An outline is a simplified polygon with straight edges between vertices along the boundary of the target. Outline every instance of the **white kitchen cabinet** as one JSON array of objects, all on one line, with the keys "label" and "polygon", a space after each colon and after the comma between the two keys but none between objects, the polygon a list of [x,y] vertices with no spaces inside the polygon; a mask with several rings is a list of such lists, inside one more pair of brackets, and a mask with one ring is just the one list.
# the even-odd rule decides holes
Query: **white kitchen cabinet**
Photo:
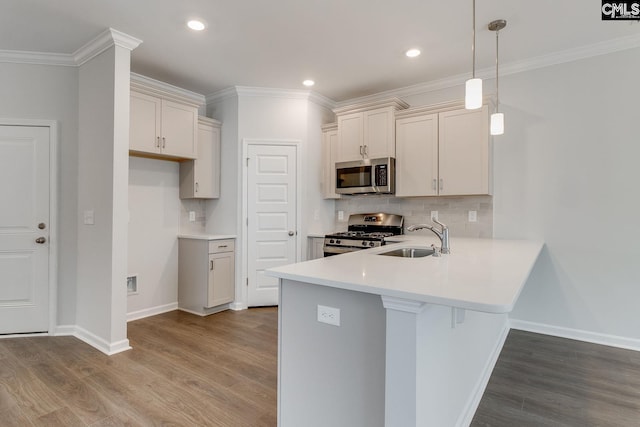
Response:
[{"label": "white kitchen cabinet", "polygon": [[454,108],[449,105],[445,107],[445,111],[438,111],[431,107],[403,111],[397,115],[396,128],[396,197],[404,197],[446,195],[481,195],[490,194],[489,136],[488,127],[488,105],[478,110],[467,110],[461,107]]},{"label": "white kitchen cabinet", "polygon": [[204,117],[200,117],[198,123],[197,146],[197,157],[195,160],[180,162],[180,199],[212,199],[220,197],[220,135],[221,123],[213,119]]},{"label": "white kitchen cabinet", "polygon": [[400,119],[396,121],[396,197],[431,196],[438,194],[437,182],[438,178],[438,113]]},{"label": "white kitchen cabinet", "polygon": [[312,260],[324,257],[324,237],[309,236],[308,239],[308,253],[307,260]]},{"label": "white kitchen cabinet", "polygon": [[339,147],[338,142],[338,132],[336,123],[322,126],[323,133],[322,148],[322,187],[323,197],[326,199],[337,199],[341,196],[335,193],[336,185],[336,176],[335,165]]},{"label": "white kitchen cabinet", "polygon": [[216,239],[210,240],[200,237],[179,237],[178,309],[200,315],[208,315],[228,308],[228,304],[234,301],[235,295],[235,239]]},{"label": "white kitchen cabinet", "polygon": [[130,95],[130,154],[145,156],[175,159],[196,159],[196,141],[198,110],[196,105],[185,104],[145,93],[131,90]]},{"label": "white kitchen cabinet", "polygon": [[387,157],[395,157],[395,111],[409,107],[406,103],[396,98],[374,103],[367,103],[343,107],[334,110],[337,116],[338,130],[338,153],[336,161],[340,162]]}]

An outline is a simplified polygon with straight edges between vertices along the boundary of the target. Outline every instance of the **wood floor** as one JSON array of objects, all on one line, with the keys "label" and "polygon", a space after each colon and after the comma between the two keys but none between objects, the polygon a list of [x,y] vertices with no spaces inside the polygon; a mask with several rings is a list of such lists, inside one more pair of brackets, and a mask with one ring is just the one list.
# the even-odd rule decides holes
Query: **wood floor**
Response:
[{"label": "wood floor", "polygon": [[0,339],[0,426],[7,426],[244,426],[276,426],[277,346],[277,312],[274,307],[236,312],[228,311],[203,318],[177,311],[129,323],[128,332],[132,350],[109,357],[73,337],[44,337]]},{"label": "wood floor", "polygon": [[609,347],[515,330],[511,330],[499,358],[481,402],[471,425],[475,427],[489,427],[516,426],[520,427],[561,426],[581,427],[598,426],[640,426],[640,352]]},{"label": "wood floor", "polygon": [[[0,339],[0,426],[177,426],[272,427],[276,425],[277,348],[277,312],[274,307],[236,312],[229,311],[202,318],[177,311],[129,323],[128,334],[133,350],[108,357],[73,337],[44,337]],[[582,426],[640,426],[640,353],[519,331],[511,330],[472,424],[473,427]]]}]

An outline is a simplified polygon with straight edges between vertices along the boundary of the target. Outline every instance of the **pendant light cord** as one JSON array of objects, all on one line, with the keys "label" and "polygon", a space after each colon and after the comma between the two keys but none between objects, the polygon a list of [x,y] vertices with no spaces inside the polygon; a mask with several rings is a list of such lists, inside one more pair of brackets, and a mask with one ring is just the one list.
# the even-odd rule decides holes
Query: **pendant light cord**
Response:
[{"label": "pendant light cord", "polygon": [[498,72],[499,64],[499,30],[497,30],[496,33],[496,114],[499,110],[499,70]]},{"label": "pendant light cord", "polygon": [[472,4],[473,4],[473,18],[472,22],[473,24],[473,28],[472,55],[472,78],[475,78],[476,58],[475,52],[476,36],[476,4],[475,0],[473,0]]}]

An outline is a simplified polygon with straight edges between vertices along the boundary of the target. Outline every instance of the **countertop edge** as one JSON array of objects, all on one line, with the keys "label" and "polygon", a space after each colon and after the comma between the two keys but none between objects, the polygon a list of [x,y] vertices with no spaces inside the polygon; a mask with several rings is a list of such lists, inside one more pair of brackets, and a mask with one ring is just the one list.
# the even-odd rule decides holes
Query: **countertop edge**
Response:
[{"label": "countertop edge", "polygon": [[213,240],[234,239],[238,237],[235,235],[220,235],[198,234],[179,234],[177,237],[180,239],[206,240]]}]

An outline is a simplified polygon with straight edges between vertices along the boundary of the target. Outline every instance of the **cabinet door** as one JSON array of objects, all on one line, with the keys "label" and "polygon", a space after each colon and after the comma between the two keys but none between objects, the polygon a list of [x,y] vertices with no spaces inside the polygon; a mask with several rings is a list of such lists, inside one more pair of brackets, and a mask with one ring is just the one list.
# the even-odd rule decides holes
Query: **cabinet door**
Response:
[{"label": "cabinet door", "polygon": [[130,150],[137,151],[144,153],[157,154],[161,152],[161,143],[160,139],[161,125],[161,100],[151,96],[132,91],[130,92],[130,143]]},{"label": "cabinet door", "polygon": [[235,296],[234,269],[234,252],[226,252],[222,253],[209,254],[209,273],[208,280],[207,307],[214,307],[219,305],[228,303],[233,301]]},{"label": "cabinet door", "polygon": [[162,100],[162,118],[161,123],[162,127],[161,136],[162,154],[170,156],[195,159],[197,154],[196,150],[197,118],[197,108],[167,100]]},{"label": "cabinet door", "polygon": [[484,106],[478,110],[468,110],[462,109],[439,113],[439,155],[440,195],[470,195],[489,194],[489,144],[488,121],[488,107]]},{"label": "cabinet door", "polygon": [[431,196],[438,194],[437,182],[438,178],[438,113],[396,120],[396,197]]},{"label": "cabinet door", "polygon": [[395,157],[395,124],[394,111],[391,107],[364,112],[364,154],[366,158]]},{"label": "cabinet door", "polygon": [[353,113],[340,116],[338,116],[338,155],[336,160],[337,162],[358,160],[362,159],[363,137],[363,113]]},{"label": "cabinet door", "polygon": [[326,199],[336,199],[341,197],[335,193],[336,185],[336,175],[335,166],[338,149],[338,130],[331,130],[324,132],[323,137],[323,197]]}]

